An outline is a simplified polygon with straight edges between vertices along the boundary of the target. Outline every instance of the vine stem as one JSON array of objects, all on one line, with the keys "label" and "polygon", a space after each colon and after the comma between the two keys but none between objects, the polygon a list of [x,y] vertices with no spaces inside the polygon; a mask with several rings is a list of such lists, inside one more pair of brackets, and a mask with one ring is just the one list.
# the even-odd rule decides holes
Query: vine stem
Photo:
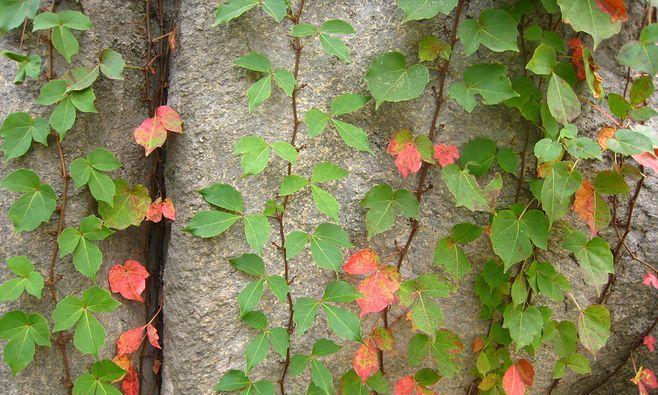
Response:
[{"label": "vine stem", "polygon": [[[443,64],[440,70],[440,74],[438,86],[438,93],[435,87],[433,88],[435,103],[434,110],[430,126],[427,135],[430,141],[433,142],[436,135],[437,122],[444,103],[444,94],[446,78],[450,63],[451,56]],[[408,237],[399,255],[398,261],[396,266],[399,271],[409,250],[410,246],[419,230],[420,224],[417,219],[411,219],[411,229]],[[453,53],[457,40],[457,30],[464,5],[469,0],[459,0],[457,4],[451,32],[450,43],[451,54]],[[420,204],[424,193],[428,190],[425,186],[426,179],[429,168],[429,164],[423,161],[419,174],[416,192],[415,192],[418,203]],[[378,360],[381,372],[384,374],[384,365],[383,352],[378,349]],[[388,307],[382,313],[384,328],[388,329]]]},{"label": "vine stem", "polygon": [[[299,69],[303,46],[299,38],[294,38],[292,44],[294,51],[294,62],[293,75],[297,83],[291,95],[291,106],[293,121],[292,130],[289,143],[296,148],[296,142],[299,126],[301,122],[298,115],[297,99],[297,95],[299,88],[298,79]],[[289,196],[285,196],[283,203],[283,212],[277,214],[276,218],[278,225],[280,244],[279,249],[281,253],[284,265],[284,277],[287,284],[291,284],[289,263],[286,255],[285,220],[285,214],[287,206],[289,202]],[[290,346],[286,351],[286,356],[283,362],[283,366],[279,384],[281,394],[285,395],[285,381],[290,363]],[[293,320],[294,312],[294,307],[292,298],[290,292],[287,293],[288,315],[287,331],[290,336],[294,330],[294,324]],[[305,0],[300,0],[298,7],[296,12],[291,11],[289,18],[295,26],[299,24],[303,9]],[[288,162],[286,174],[290,175],[292,171],[292,164]]]},{"label": "vine stem", "polygon": [[[53,302],[56,306],[59,300],[57,295],[56,284],[58,280],[56,270],[57,257],[59,252],[59,247],[57,241],[65,225],[65,217],[68,195],[68,181],[69,177],[59,135],[54,132],[56,148],[60,165],[60,176],[63,185],[59,203],[57,207],[59,218],[49,266],[49,272],[48,279],[46,282]],[[55,342],[59,349],[61,355],[65,376],[65,383],[67,394],[71,395],[73,386],[71,377],[71,373],[66,348],[67,339],[62,332],[58,332]],[[48,61],[47,76],[48,80],[53,79],[54,75],[52,35],[52,30],[49,30],[48,39],[47,57]],[[50,7],[50,11],[54,12],[56,8],[56,0],[53,0]]]}]

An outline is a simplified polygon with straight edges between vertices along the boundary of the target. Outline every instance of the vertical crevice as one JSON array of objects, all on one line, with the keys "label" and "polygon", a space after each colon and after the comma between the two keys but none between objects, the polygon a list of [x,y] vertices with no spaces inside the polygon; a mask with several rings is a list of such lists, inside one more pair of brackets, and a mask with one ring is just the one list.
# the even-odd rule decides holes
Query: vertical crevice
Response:
[{"label": "vertical crevice", "polygon": [[[167,104],[169,81],[169,63],[171,51],[175,50],[176,34],[175,22],[179,4],[178,0],[146,0],[144,4],[145,8],[144,33],[146,48],[144,68],[145,78],[144,86],[145,98],[148,108],[148,116],[152,117],[157,107]],[[160,345],[164,346],[163,280],[170,232],[170,223],[164,219],[157,223],[147,222],[147,230],[145,253],[145,265],[150,275],[145,293],[145,322],[152,321],[160,336]],[[150,347],[143,347],[140,356],[140,389],[142,394],[161,394],[161,375],[163,360],[163,350]],[[167,193],[164,174],[168,149],[166,145],[154,151],[153,158],[148,161],[149,175],[149,187],[152,201],[159,198],[166,199]]]}]

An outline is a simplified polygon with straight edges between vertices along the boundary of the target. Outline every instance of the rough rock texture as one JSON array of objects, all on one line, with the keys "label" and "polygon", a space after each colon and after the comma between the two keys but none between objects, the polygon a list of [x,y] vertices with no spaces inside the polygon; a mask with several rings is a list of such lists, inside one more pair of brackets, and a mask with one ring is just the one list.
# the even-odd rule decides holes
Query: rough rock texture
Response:
[{"label": "rough rock texture", "polygon": [[[236,186],[244,195],[248,212],[260,212],[266,199],[273,198],[285,170],[283,163],[274,160],[263,175],[242,179],[238,157],[232,155],[232,146],[242,136],[255,133],[268,141],[289,140],[292,123],[290,100],[276,88],[267,103],[249,114],[244,93],[254,80],[232,64],[235,59],[253,50],[267,54],[275,66],[292,68],[293,54],[287,34],[290,24],[275,25],[264,13],[256,10],[226,25],[211,29],[215,5],[197,0],[182,3],[179,15],[181,47],[174,58],[171,79],[170,104],[179,109],[186,124],[186,132],[170,145],[167,175],[169,190],[179,205],[180,219],[172,228],[165,278],[165,338],[164,393],[211,393],[211,387],[227,369],[244,367],[242,350],[253,334],[238,322],[236,296],[248,279],[228,265],[227,258],[248,252],[239,224],[226,234],[212,239],[199,239],[180,231],[194,212],[208,208],[196,191],[218,181]],[[342,18],[352,23],[358,33],[346,40],[352,49],[350,65],[324,54],[317,40],[304,47],[298,82],[304,86],[298,95],[301,113],[316,105],[325,110],[333,96],[347,92],[366,93],[364,75],[374,55],[391,49],[414,56],[418,39],[431,32],[447,39],[453,18],[440,16],[431,20],[400,25],[401,13],[392,1],[371,0],[367,1],[315,1],[307,4],[301,21],[318,25],[329,18]],[[399,104],[385,104],[376,112],[372,105],[347,119],[367,130],[376,155],[369,155],[346,148],[332,130],[311,141],[302,125],[299,143],[304,146],[294,173],[309,174],[311,165],[326,159],[349,169],[349,178],[330,187],[341,202],[340,224],[348,230],[356,247],[373,246],[387,260],[395,259],[394,240],[405,241],[410,227],[401,220],[394,229],[367,242],[364,227],[364,212],[357,203],[371,186],[383,182],[413,190],[416,179],[401,180],[385,150],[392,132],[404,127],[426,134],[434,102],[429,88],[419,99]],[[569,375],[557,386],[560,393],[583,393],[606,380],[609,372],[627,356],[629,348],[655,319],[656,303],[655,292],[639,284],[644,270],[626,258],[608,303],[614,320],[611,341],[593,363],[594,375],[583,378]],[[437,142],[450,142],[460,146],[474,136],[484,135],[521,152],[526,126],[513,111],[503,107],[479,107],[469,115],[453,102],[448,102],[441,116]],[[401,270],[405,278],[431,270],[433,245],[454,224],[468,219],[484,223],[487,216],[453,208],[453,200],[434,169],[427,179],[433,187],[422,203],[422,227]],[[446,327],[460,334],[465,345],[486,331],[486,323],[478,319],[478,303],[473,291],[474,273],[465,278],[456,296],[442,302]],[[651,177],[640,199],[629,244],[648,260],[656,254],[655,207],[651,197],[656,185]],[[305,252],[291,261],[293,299],[302,296],[318,297],[332,275],[315,267]],[[606,85],[621,90],[625,70],[613,60],[618,47],[637,32],[642,6],[630,9],[634,18],[622,35],[606,42],[596,55],[604,69]],[[308,231],[327,219],[318,213],[308,195],[302,195],[289,205],[285,232],[297,229]],[[522,67],[520,56],[493,54],[485,48],[466,60],[458,44],[447,83],[460,78],[464,67],[482,60],[496,60]],[[597,298],[593,289],[583,283],[572,258],[563,253],[559,256],[546,256],[571,278],[578,303],[586,306]],[[441,393],[457,394],[466,392],[473,379],[468,370],[474,366],[474,354],[466,349],[463,374],[451,380],[443,380],[438,387]],[[543,393],[550,387],[553,356],[543,349],[537,357],[534,393]],[[293,336],[292,351],[305,352],[317,337],[332,336],[323,319],[318,319],[314,327],[302,337]],[[491,251],[484,238],[466,250],[477,273]],[[399,341],[399,354],[386,359],[387,371],[398,377],[412,372],[401,365],[407,342]],[[340,355],[327,361],[334,373],[349,370],[354,345],[346,345]],[[276,325],[285,322],[285,308],[269,297],[260,305]],[[281,371],[273,353],[266,364],[255,369],[257,375],[276,381]],[[593,112],[579,120],[580,129],[593,137],[604,119]],[[265,257],[269,273],[282,273],[282,262],[274,246],[268,246]],[[513,201],[515,179],[504,177],[505,186],[499,202],[503,204]],[[577,310],[569,303],[563,306],[553,306],[558,318],[577,318]],[[464,14],[473,17],[492,2],[471,2]],[[290,391],[303,391],[309,379],[287,378]],[[401,338],[408,338],[408,323],[399,323]],[[625,382],[629,375],[627,368],[614,382]],[[364,329],[372,327],[375,316],[365,319]],[[539,137],[537,129],[530,130],[533,141]],[[630,386],[620,384],[620,391],[631,391]],[[598,392],[610,393],[605,385]],[[604,235],[612,240],[611,230]]]},{"label": "rough rock texture", "polygon": [[[67,166],[74,158],[85,155],[98,147],[103,147],[115,153],[124,166],[111,175],[142,183],[147,181],[147,163],[143,157],[143,150],[131,141],[132,130],[146,115],[146,106],[143,99],[143,73],[127,69],[124,81],[109,80],[102,77],[94,84],[98,114],[79,114],[75,126],[67,135],[62,144]],[[144,41],[138,29],[142,26],[144,7],[138,3],[113,0],[93,0],[84,2],[84,11],[76,2],[59,2],[58,9],[82,10],[95,25],[91,31],[74,33],[80,42],[81,52],[73,58],[73,66],[95,64],[101,50],[110,47],[121,53],[129,64],[142,64],[145,51]],[[18,195],[4,190],[0,194],[0,262],[0,282],[13,276],[3,264],[9,256],[26,255],[35,263],[36,268],[46,279],[58,218],[56,213],[48,224],[44,224],[33,232],[15,233],[6,213]],[[5,362],[0,365],[0,392],[7,394],[66,394],[63,383],[64,372],[58,347],[54,345],[50,349],[38,346],[34,363],[14,378]],[[14,86],[15,63],[3,58],[0,62],[0,120],[11,112],[24,111],[48,118],[51,108],[37,105],[36,101],[42,81],[30,81],[21,86]],[[97,276],[97,283],[107,289],[107,274],[110,267],[129,258],[144,261],[145,227],[133,228],[115,234],[99,244],[105,260]],[[48,148],[37,144],[25,157],[7,162],[0,170],[0,178],[18,168],[32,168],[40,175],[43,181],[51,184],[58,195],[62,190],[59,160],[52,136]],[[144,308],[142,304],[123,300],[118,294],[114,297],[125,303],[111,314],[103,313],[97,315],[107,331],[106,342],[100,353],[101,358],[112,358],[115,353],[115,342],[120,333],[144,321]],[[75,270],[69,256],[57,260],[56,269],[61,278],[57,285],[59,299],[69,294],[80,295],[92,282]],[[66,210],[66,226],[77,226],[82,217],[97,213],[96,206],[86,187],[76,191],[72,179],[69,183],[69,198]],[[3,303],[0,309],[3,313],[18,308],[32,312],[38,312],[50,319],[54,306],[45,287],[41,300],[26,296],[20,297],[19,302]],[[70,341],[67,346],[73,380],[89,368],[95,358],[79,353]],[[45,66],[46,45],[39,39],[44,33],[32,33],[27,36],[26,49],[43,57]],[[18,51],[20,33],[13,32],[0,39],[0,48]],[[55,52],[55,75],[60,76],[71,67]]]}]

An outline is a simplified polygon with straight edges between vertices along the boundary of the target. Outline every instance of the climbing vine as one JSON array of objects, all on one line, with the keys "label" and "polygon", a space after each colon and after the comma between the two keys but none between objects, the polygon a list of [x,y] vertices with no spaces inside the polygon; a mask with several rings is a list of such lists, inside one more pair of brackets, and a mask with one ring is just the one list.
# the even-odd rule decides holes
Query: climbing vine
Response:
[{"label": "climbing vine", "polygon": [[[301,87],[298,72],[302,49],[317,37],[327,55],[349,62],[349,48],[336,35],[357,33],[347,21],[331,20],[317,26],[300,22],[305,2],[230,0],[217,7],[215,26],[229,23],[258,5],[278,23],[287,20],[295,59],[293,72],[272,65],[266,54],[251,52],[239,58],[234,63],[258,76],[246,93],[250,113],[270,97],[272,80],[291,98],[293,118],[290,140],[268,142],[256,135],[240,138],[233,151],[240,156],[244,176],[257,176],[266,169],[272,152],[289,164],[279,186],[264,208],[246,210],[240,192],[228,184],[213,184],[199,192],[214,209],[195,213],[184,230],[201,237],[215,237],[242,220],[247,243],[254,251],[229,260],[232,266],[252,279],[237,297],[241,321],[258,333],[245,347],[245,369],[225,372],[215,390],[269,393],[287,393],[286,379],[309,371],[308,393],[388,393],[393,387],[396,394],[433,393],[433,385],[462,371],[465,348],[458,334],[444,326],[439,299],[452,297],[473,270],[481,318],[489,323],[487,332],[476,339],[471,348],[478,358],[472,373],[477,377],[467,392],[522,394],[534,384],[532,357],[544,346],[555,356],[553,389],[568,369],[579,374],[590,373],[589,357],[604,347],[610,335],[611,318],[605,304],[622,247],[633,253],[624,243],[647,168],[656,169],[656,133],[643,124],[657,113],[650,105],[657,58],[651,8],[648,4],[646,23],[638,39],[622,46],[616,59],[629,70],[624,92],[608,91],[600,75],[594,52],[602,41],[616,35],[628,17],[622,1],[519,0],[509,5],[482,10],[474,19],[463,16],[468,0],[425,1],[399,0],[403,23],[445,15],[453,21],[447,40],[431,35],[418,40],[417,64],[400,52],[385,52],[374,57],[364,78],[369,92],[347,92],[330,99],[330,109],[311,108],[299,119],[296,99]],[[375,109],[383,112],[383,104],[412,100],[423,94],[430,85],[434,102],[427,134],[418,134],[405,127],[392,136],[387,150],[403,179],[416,176],[415,189],[396,189],[386,184],[374,185],[361,200],[368,240],[385,236],[399,217],[410,219],[409,235],[390,265],[366,244],[344,260],[344,251],[354,247],[347,232],[340,227],[340,203],[331,193],[331,183],[346,179],[348,172],[335,163],[313,163],[311,175],[295,174],[299,148],[295,141],[300,128],[313,139],[332,126],[347,146],[368,155],[374,154],[365,130],[341,120],[340,116],[358,111],[374,100]],[[417,234],[423,231],[423,196],[431,191],[426,175],[437,170],[456,206],[489,214],[482,223],[455,223],[447,236],[437,240],[433,262],[438,270],[403,279],[400,270]],[[475,137],[458,149],[438,127],[445,100],[453,100],[468,114],[479,105],[511,107],[527,125],[522,153],[484,137]],[[332,339],[318,339],[309,350],[291,354],[291,343],[311,329],[321,310],[336,338],[358,343],[352,368],[342,374],[337,384],[323,360],[343,348]],[[317,267],[335,272],[336,279],[327,284],[320,299],[303,296],[292,299],[289,263],[308,246]],[[418,371],[392,382],[385,373],[384,353],[395,353],[396,325],[402,317],[409,321],[415,333],[408,341],[407,363]],[[285,229],[289,200],[310,196],[319,214],[330,220],[311,231]],[[491,53],[520,52],[523,64],[475,63],[465,69],[462,78],[447,85],[452,59],[487,51]],[[599,302],[591,304],[573,294],[569,279],[551,261],[556,254],[571,254],[581,269],[580,277],[597,291]],[[266,286],[289,310],[288,327],[272,327],[258,307]],[[266,272],[262,254],[270,239],[273,220],[278,227],[283,276]],[[283,361],[283,373],[278,379],[254,379],[253,369],[267,357],[271,348]],[[489,240],[492,254],[481,266],[471,263],[463,247],[483,237]],[[588,109],[610,120],[593,131],[572,123]],[[639,366],[633,381],[641,390],[658,386],[650,369]],[[597,234],[613,222],[618,238],[614,254],[606,240]],[[619,230],[616,216],[621,199],[629,199],[626,229]],[[579,312],[574,316],[554,315],[552,309],[559,302],[573,303]],[[633,258],[647,268],[644,284],[655,286],[656,271],[652,264]],[[364,331],[361,317],[382,313],[374,328]],[[598,160],[607,168],[589,176],[584,167]],[[516,191],[512,204],[498,197],[506,186]],[[403,313],[391,323],[388,316],[391,308]],[[361,309],[357,316],[348,305],[353,302]],[[631,197],[629,182],[638,183]],[[534,171],[527,171],[533,153]],[[644,342],[654,347],[651,336]]]},{"label": "climbing vine", "polygon": [[[36,115],[25,112],[15,112],[6,116],[0,128],[4,161],[27,157],[34,142],[47,146],[53,145],[52,154],[59,165],[60,180],[45,180],[34,170],[23,168],[12,171],[0,181],[0,187],[18,195],[7,213],[16,233],[32,231],[55,222],[52,256],[48,257],[13,256],[6,259],[7,267],[15,276],[0,284],[0,301],[6,302],[24,298],[40,298],[46,286],[53,305],[50,319],[41,314],[20,310],[11,310],[0,317],[0,338],[7,341],[3,350],[3,358],[15,376],[32,363],[37,347],[57,346],[61,359],[63,391],[70,394],[138,394],[140,380],[134,361],[143,339],[147,338],[153,347],[160,348],[158,332],[153,323],[160,310],[145,324],[120,335],[117,341],[117,354],[110,360],[102,350],[107,341],[107,333],[98,317],[115,311],[122,303],[111,295],[118,292],[125,300],[143,302],[142,296],[149,274],[142,264],[127,257],[125,263],[112,266],[109,271],[109,291],[97,275],[103,264],[103,254],[98,243],[127,228],[140,225],[145,220],[160,222],[163,216],[174,221],[176,211],[170,199],[159,196],[153,201],[147,188],[111,175],[123,165],[113,152],[101,147],[69,162],[62,149],[73,129],[79,113],[96,113],[94,85],[102,77],[112,80],[123,80],[125,68],[144,70],[147,79],[153,68],[127,65],[121,54],[110,48],[102,50],[92,64],[78,65],[74,60],[80,49],[77,35],[93,28],[92,21],[79,10],[56,10],[57,1],[48,2],[47,8],[40,8],[40,1],[28,0],[0,1],[0,33],[21,29],[19,50],[30,31],[46,43],[46,61],[37,53],[26,54],[4,50],[1,54],[18,65],[15,84],[41,84],[36,104],[51,109],[47,119],[37,115],[47,111],[38,110]],[[164,144],[167,131],[182,133],[182,122],[175,110],[161,105],[135,132],[135,141],[146,148],[146,155]],[[89,213],[74,226],[67,226],[67,208],[71,203],[70,178],[76,189],[87,189],[97,204],[97,214]],[[88,286],[81,295],[62,295],[60,282],[81,280],[64,278],[62,265],[71,265],[83,276]],[[82,359],[82,354],[92,356],[94,361],[86,372],[73,372],[71,361]],[[71,67],[57,79],[54,63],[58,53]],[[72,354],[67,344],[72,340],[76,353]],[[122,392],[112,384],[121,380]],[[45,280],[40,269],[46,270]]]}]

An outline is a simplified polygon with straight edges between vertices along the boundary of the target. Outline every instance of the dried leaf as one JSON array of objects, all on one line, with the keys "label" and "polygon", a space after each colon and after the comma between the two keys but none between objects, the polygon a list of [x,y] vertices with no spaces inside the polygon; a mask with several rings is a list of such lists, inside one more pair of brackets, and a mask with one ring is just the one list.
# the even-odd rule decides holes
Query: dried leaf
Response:
[{"label": "dried leaf", "polygon": [[152,324],[148,324],[146,327],[147,335],[148,339],[152,346],[156,348],[161,349],[161,347],[159,344],[158,339],[159,341],[159,336],[157,330]]},{"label": "dried leaf", "polygon": [[534,370],[530,362],[524,359],[520,359],[508,368],[503,377],[502,383],[507,395],[524,395],[527,387],[528,388],[532,386],[534,379]]},{"label": "dried leaf", "polygon": [[605,151],[608,147],[608,140],[613,137],[617,129],[615,127],[609,126],[604,126],[599,130],[597,138],[597,141],[600,147]]},{"label": "dried leaf", "polygon": [[118,356],[130,354],[136,351],[139,347],[143,339],[143,335],[145,326],[140,326],[122,333],[119,337],[117,341],[117,354]]},{"label": "dried leaf", "polygon": [[126,299],[143,302],[141,295],[145,288],[146,284],[146,280],[149,276],[149,274],[145,268],[139,262],[132,260],[128,260],[122,265],[114,265],[109,272],[109,280],[111,291],[114,293],[119,293]]},{"label": "dried leaf", "polygon": [[364,382],[370,377],[376,373],[379,369],[377,350],[373,341],[367,339],[366,343],[360,346],[354,356],[353,365],[355,371],[360,378]]},{"label": "dried leaf", "polygon": [[573,209],[581,219],[587,223],[590,229],[592,236],[596,234],[600,229],[606,226],[609,222],[609,210],[605,202],[595,191],[594,187],[589,180],[584,179],[579,189],[576,191],[573,205]]},{"label": "dried leaf", "polygon": [[479,336],[475,338],[472,343],[472,350],[474,353],[478,353],[479,352],[483,349],[484,345],[483,339]]}]

